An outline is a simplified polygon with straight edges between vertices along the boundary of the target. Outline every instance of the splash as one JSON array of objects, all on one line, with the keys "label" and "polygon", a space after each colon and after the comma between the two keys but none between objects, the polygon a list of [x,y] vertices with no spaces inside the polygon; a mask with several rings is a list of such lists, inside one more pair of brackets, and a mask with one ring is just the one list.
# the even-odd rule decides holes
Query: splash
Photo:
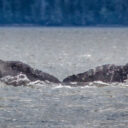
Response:
[{"label": "splash", "polygon": [[6,85],[21,86],[31,86],[35,85],[42,86],[46,84],[50,84],[50,82],[48,81],[42,81],[38,80],[34,81],[29,80],[27,76],[25,74],[21,73],[16,76],[11,76],[9,75],[1,78],[0,81],[6,84]]},{"label": "splash", "polygon": [[39,80],[33,81],[29,80],[27,76],[25,74],[21,73],[16,76],[11,76],[9,75],[1,78],[0,81],[0,82],[4,83],[2,85],[6,86],[4,85],[20,86],[36,87],[45,87],[43,86],[47,87],[45,86],[49,87],[49,86],[53,88],[54,89],[69,88],[67,89],[78,88],[84,89],[82,88],[100,87],[112,86],[114,87],[119,86],[128,87],[128,80],[127,80],[123,83],[114,82],[112,83],[106,83],[101,81],[87,82],[78,82],[62,83],[57,84],[47,81],[49,80],[43,81]]}]

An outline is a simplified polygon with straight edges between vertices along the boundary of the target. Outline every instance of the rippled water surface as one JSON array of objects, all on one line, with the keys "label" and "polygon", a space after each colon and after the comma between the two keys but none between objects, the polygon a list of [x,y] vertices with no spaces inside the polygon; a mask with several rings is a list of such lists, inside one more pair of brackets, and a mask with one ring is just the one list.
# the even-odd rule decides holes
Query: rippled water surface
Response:
[{"label": "rippled water surface", "polygon": [[[120,84],[118,85],[114,84],[110,84],[106,86],[100,87],[94,83],[90,84],[93,86],[79,87],[75,87],[56,85],[52,84],[46,85],[43,84],[39,86],[38,85],[26,87],[27,86],[19,87],[7,86],[0,82],[0,128],[128,128],[128,89],[127,84]],[[65,77],[74,73],[84,72],[86,70],[94,67],[99,65],[111,63],[118,64],[124,64],[128,62],[128,28],[15,28],[9,27],[11,28],[0,28],[0,58],[6,60],[19,60],[31,65],[36,68],[37,68],[54,75],[61,80]]]},{"label": "rippled water surface", "polygon": [[55,87],[45,87],[47,86],[35,88],[27,87],[12,87],[1,87],[0,92],[0,127],[5,128],[12,128],[16,127],[25,128],[86,128],[94,128],[92,127],[99,128],[124,128],[128,127],[128,87],[124,87],[120,86],[116,87],[113,86],[101,87],[100,88],[96,87],[75,88],[63,87],[59,88]]}]

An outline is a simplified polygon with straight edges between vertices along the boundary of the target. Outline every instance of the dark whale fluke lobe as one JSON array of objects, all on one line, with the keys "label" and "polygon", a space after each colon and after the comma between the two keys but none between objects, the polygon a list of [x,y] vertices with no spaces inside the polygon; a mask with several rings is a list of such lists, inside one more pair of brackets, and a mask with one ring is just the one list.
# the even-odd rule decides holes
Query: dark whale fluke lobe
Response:
[{"label": "dark whale fluke lobe", "polygon": [[128,73],[128,64],[127,64],[123,66],[119,66],[112,64],[107,64],[109,65],[104,65],[96,67],[95,69],[91,69],[83,73],[78,74],[69,76],[62,81],[65,83],[76,82],[80,83],[78,82],[87,82],[100,81],[108,83],[109,82],[123,82],[127,79]]},{"label": "dark whale fluke lobe", "polygon": [[6,61],[0,60],[0,78],[2,78],[8,76],[16,76],[22,73],[22,74],[26,75],[29,80],[32,81],[40,80],[43,81],[47,81],[55,83],[60,83],[60,81],[55,77],[49,74],[36,69],[34,69],[28,65],[22,62],[18,61]]},{"label": "dark whale fluke lobe", "polygon": [[34,82],[34,83],[40,81],[40,82],[51,83],[60,83],[63,85],[79,86],[77,85],[82,86],[88,84],[88,82],[101,81],[106,83],[117,82],[125,82],[128,78],[128,64],[121,66],[110,64],[99,66],[94,69],[91,69],[83,73],[78,74],[69,76],[62,81],[64,82],[61,82],[55,77],[49,74],[37,69],[34,69],[30,66],[29,65],[19,61],[6,61],[0,60],[0,81],[1,81],[9,85],[19,86],[22,85],[29,85],[29,83]]}]

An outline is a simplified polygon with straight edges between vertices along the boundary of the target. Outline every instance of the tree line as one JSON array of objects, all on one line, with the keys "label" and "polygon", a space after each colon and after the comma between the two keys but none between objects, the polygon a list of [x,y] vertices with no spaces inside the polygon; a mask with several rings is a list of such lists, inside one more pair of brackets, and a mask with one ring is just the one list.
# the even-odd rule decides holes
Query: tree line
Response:
[{"label": "tree line", "polygon": [[80,26],[80,25],[84,26],[89,25],[127,25],[128,23],[128,0],[0,0],[0,24],[29,24],[46,25],[69,26],[76,25]]}]

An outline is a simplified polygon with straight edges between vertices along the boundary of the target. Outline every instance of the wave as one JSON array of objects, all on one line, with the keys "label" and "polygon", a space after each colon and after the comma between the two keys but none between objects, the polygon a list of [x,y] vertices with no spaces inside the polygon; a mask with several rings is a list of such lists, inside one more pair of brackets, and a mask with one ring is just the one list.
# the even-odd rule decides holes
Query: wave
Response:
[{"label": "wave", "polygon": [[2,81],[2,85],[6,85],[19,86],[37,87],[49,87],[49,86],[53,88],[53,89],[57,89],[66,88],[70,89],[75,87],[75,88],[77,87],[82,89],[83,88],[97,87],[101,87],[112,86],[110,87],[114,86],[113,87],[119,86],[128,87],[128,81],[126,81],[123,83],[113,82],[115,83],[106,83],[101,81],[87,82],[72,82],[65,84],[67,83],[60,83],[58,84],[47,81],[49,80],[43,81],[39,80],[33,81],[29,80],[27,76],[25,74],[21,73],[15,76],[11,76],[9,75],[1,78],[0,81],[1,83]]},{"label": "wave", "polygon": [[6,85],[21,86],[34,86],[32,85],[36,86],[35,85],[41,86],[50,84],[51,83],[47,80],[43,81],[40,80],[32,81],[29,79],[28,78],[25,74],[21,73],[15,76],[12,76],[8,75],[4,77],[1,78],[0,81],[6,84]]}]

